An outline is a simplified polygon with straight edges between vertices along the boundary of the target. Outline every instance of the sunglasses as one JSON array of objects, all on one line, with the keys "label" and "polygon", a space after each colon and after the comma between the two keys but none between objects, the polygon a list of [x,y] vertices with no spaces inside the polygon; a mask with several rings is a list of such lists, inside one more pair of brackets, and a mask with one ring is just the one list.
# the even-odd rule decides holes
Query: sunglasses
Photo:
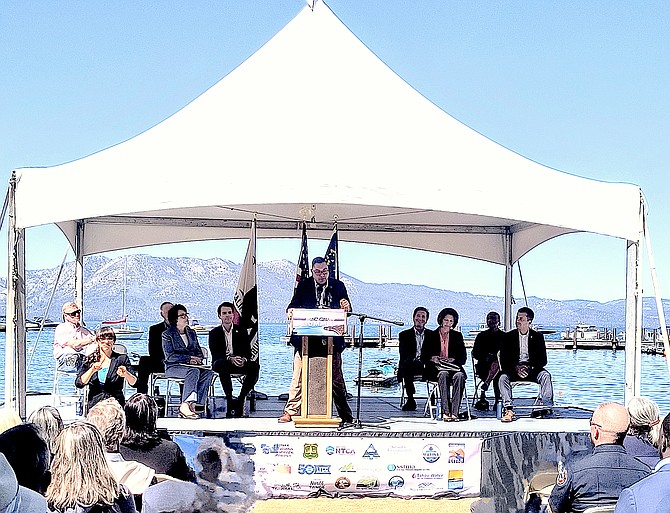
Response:
[{"label": "sunglasses", "polygon": [[97,336],[98,340],[115,340],[115,336],[111,334],[104,334]]},{"label": "sunglasses", "polygon": [[75,310],[77,311],[70,312],[66,312],[66,315],[71,316],[79,316],[81,314],[81,310]]}]

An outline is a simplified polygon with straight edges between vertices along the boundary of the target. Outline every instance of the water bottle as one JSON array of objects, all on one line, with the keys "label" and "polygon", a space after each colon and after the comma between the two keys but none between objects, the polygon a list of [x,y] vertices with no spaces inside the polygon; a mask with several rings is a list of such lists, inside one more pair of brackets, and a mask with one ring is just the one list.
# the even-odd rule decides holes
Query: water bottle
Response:
[{"label": "water bottle", "polygon": [[502,417],[502,403],[501,401],[497,401],[496,406],[496,417],[497,419],[501,419]]}]

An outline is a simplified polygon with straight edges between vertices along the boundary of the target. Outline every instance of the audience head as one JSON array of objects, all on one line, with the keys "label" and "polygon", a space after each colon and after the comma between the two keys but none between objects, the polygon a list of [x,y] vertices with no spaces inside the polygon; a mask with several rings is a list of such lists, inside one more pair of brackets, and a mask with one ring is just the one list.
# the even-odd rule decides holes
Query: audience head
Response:
[{"label": "audience head", "polygon": [[642,438],[657,447],[659,446],[659,441],[661,428],[660,421],[660,412],[658,406],[648,398],[639,396],[635,396],[628,403],[627,408],[630,418],[630,425],[628,430],[628,434]]},{"label": "audience head", "polygon": [[163,302],[160,306],[160,312],[161,316],[164,320],[169,322],[168,319],[168,313],[170,309],[174,306],[172,302],[166,301],[167,302]]},{"label": "audience head", "polygon": [[75,302],[72,301],[64,303],[62,308],[63,318],[64,322],[69,322],[75,324],[79,324],[81,320],[81,307]]},{"label": "audience head", "polygon": [[87,415],[87,420],[98,429],[102,436],[105,448],[107,452],[118,452],[120,444],[124,434],[125,428],[125,416],[124,411],[117,401],[113,398],[109,398],[101,401],[94,405],[89,411]]},{"label": "audience head", "polygon": [[200,467],[198,474],[200,478],[210,482],[216,482],[223,471],[227,472],[232,470],[232,462],[230,458],[229,451],[221,441],[216,439],[205,439],[198,448],[196,458],[197,463]]},{"label": "audience head", "polygon": [[76,422],[65,427],[56,440],[56,451],[52,467],[52,479],[46,493],[46,498],[51,509],[64,510],[68,508],[73,508],[77,505],[90,506],[97,504],[106,505],[112,505],[119,494],[119,486],[110,470],[105,457],[103,439],[97,428],[91,424],[83,422]]},{"label": "audience head", "polygon": [[126,421],[125,426],[125,431],[123,439],[123,444],[142,446],[158,440],[156,428],[158,409],[156,402],[152,397],[141,393],[136,393],[128,399],[124,407],[125,417]]},{"label": "audience head", "polygon": [[187,310],[185,306],[181,304],[176,304],[168,310],[168,321],[171,326],[176,326],[179,319],[179,315],[183,313],[183,314],[187,314]]},{"label": "audience head", "polygon": [[0,435],[0,452],[4,454],[13,469],[19,484],[43,495],[50,483],[50,466],[51,454],[48,446],[35,425],[28,423],[24,423],[9,429]]},{"label": "audience head", "polygon": [[499,328],[500,324],[500,316],[497,312],[493,311],[492,311],[487,314],[486,321],[486,323],[488,328],[494,330]]},{"label": "audience head", "polygon": [[670,457],[670,414],[668,414],[663,420],[661,424],[661,430],[659,436],[659,451],[661,458],[665,458]]},{"label": "audience head", "polygon": [[451,315],[453,320],[453,325],[450,327],[455,329],[458,324],[459,319],[459,315],[455,309],[448,307],[443,309],[439,312],[437,320],[438,326],[442,325],[443,321],[447,315]]},{"label": "audience head", "polygon": [[597,407],[593,414],[590,422],[591,434],[591,438],[595,446],[606,444],[622,444],[629,426],[629,414],[624,406],[615,402],[608,402],[602,404]]},{"label": "audience head", "polygon": [[30,423],[36,426],[49,448],[49,450],[53,455],[54,451],[55,440],[62,430],[64,426],[60,413],[57,408],[50,406],[44,406],[33,412],[28,419]]},{"label": "audience head", "polygon": [[8,407],[0,408],[0,433],[1,433],[9,429],[22,423],[22,420],[18,413],[13,409]]}]

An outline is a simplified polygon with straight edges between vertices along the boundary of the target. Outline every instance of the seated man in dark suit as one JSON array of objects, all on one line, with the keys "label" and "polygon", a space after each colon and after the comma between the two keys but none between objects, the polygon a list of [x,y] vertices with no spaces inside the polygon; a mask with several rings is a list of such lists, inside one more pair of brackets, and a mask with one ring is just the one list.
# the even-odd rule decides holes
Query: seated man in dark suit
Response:
[{"label": "seated man in dark suit", "polygon": [[498,380],[499,374],[498,353],[504,334],[500,329],[500,316],[497,312],[493,311],[487,314],[486,321],[488,329],[481,332],[476,336],[472,350],[472,358],[476,360],[475,367],[476,374],[482,382],[480,387],[481,393],[481,398],[475,403],[475,408],[484,411],[488,410],[489,404],[486,398],[486,391],[493,382],[495,401],[499,401]]},{"label": "seated man in dark suit", "polygon": [[138,364],[136,388],[139,393],[148,394],[148,382],[150,374],[155,373],[161,373],[165,371],[163,362],[164,356],[162,345],[162,333],[169,328],[169,324],[167,320],[167,313],[174,305],[170,302],[163,302],[160,307],[160,311],[163,321],[157,324],[150,326],[148,337],[148,349],[149,355],[141,356]]},{"label": "seated man in dark suit", "polygon": [[413,315],[413,328],[406,330],[400,332],[398,336],[399,348],[399,361],[397,375],[398,382],[402,381],[408,398],[402,408],[403,411],[414,411],[416,408],[416,403],[414,399],[415,388],[414,383],[415,376],[419,376],[423,378],[424,364],[420,359],[422,346],[425,338],[431,331],[425,328],[429,315],[429,311],[424,307],[420,306],[415,308]]},{"label": "seated man in dark suit", "polygon": [[543,408],[533,411],[532,416],[541,417],[550,414],[553,407],[553,387],[550,373],[544,369],[547,363],[547,353],[543,335],[531,329],[530,325],[535,316],[533,310],[527,307],[523,307],[518,310],[516,317],[516,323],[517,329],[505,333],[500,351],[500,360],[501,374],[499,380],[499,387],[504,409],[502,418],[502,422],[510,422],[514,420],[513,402],[511,388],[511,381],[532,381],[540,384],[540,392]]},{"label": "seated man in dark suit", "polygon": [[[242,417],[246,396],[252,391],[259,377],[259,362],[251,359],[251,348],[248,335],[240,326],[233,324],[233,309],[234,305],[230,302],[224,302],[217,308],[217,314],[222,324],[209,332],[209,347],[212,359],[212,369],[219,374],[220,379],[226,398],[227,405],[226,412],[226,417]],[[245,375],[237,401],[233,399],[233,391],[231,374],[242,374]]]}]

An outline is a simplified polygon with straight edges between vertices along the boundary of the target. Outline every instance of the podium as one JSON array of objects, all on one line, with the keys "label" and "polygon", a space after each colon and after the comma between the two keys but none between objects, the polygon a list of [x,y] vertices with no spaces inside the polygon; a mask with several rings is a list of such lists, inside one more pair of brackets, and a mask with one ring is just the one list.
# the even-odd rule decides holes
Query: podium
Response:
[{"label": "podium", "polygon": [[332,417],[332,385],[333,333],[340,336],[346,333],[346,311],[337,309],[294,309],[292,320],[292,334],[301,336],[302,362],[302,376],[301,417],[294,417],[294,426],[299,427],[337,427],[341,419]]}]

